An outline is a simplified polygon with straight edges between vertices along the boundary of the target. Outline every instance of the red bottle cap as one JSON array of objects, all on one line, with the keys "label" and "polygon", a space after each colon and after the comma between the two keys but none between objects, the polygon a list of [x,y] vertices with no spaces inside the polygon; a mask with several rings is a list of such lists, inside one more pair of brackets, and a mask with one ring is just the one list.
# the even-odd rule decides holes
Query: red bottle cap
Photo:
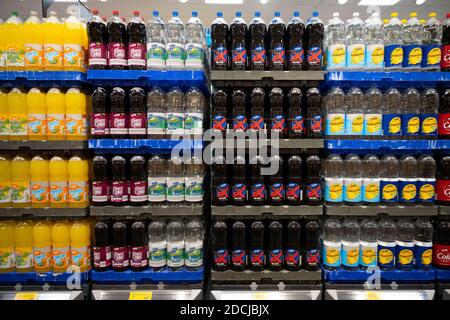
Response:
[{"label": "red bottle cap", "polygon": [[99,14],[99,10],[97,9],[93,9],[92,12],[93,15],[98,15]]},{"label": "red bottle cap", "polygon": [[111,13],[114,15],[119,15],[119,11],[117,10],[115,10]]},{"label": "red bottle cap", "polygon": [[447,13],[446,15],[447,16],[445,17],[450,19],[450,13]]},{"label": "red bottle cap", "polygon": [[140,12],[136,10],[134,12],[133,10],[133,15],[137,16],[140,15]]}]

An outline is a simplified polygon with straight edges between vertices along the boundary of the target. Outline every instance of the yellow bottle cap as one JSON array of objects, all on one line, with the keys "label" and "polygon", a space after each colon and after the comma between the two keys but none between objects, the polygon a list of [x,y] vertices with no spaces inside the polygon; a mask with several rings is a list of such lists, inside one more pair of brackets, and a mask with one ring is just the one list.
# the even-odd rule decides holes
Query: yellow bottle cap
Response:
[{"label": "yellow bottle cap", "polygon": [[396,12],[392,12],[391,15],[391,17],[398,17],[398,13]]},{"label": "yellow bottle cap", "polygon": [[425,19],[421,19],[418,21],[422,24],[425,24],[426,22],[426,20]]},{"label": "yellow bottle cap", "polygon": [[387,19],[383,19],[383,23],[386,24],[390,21]]},{"label": "yellow bottle cap", "polygon": [[403,19],[401,20],[402,24],[406,24],[407,22],[407,20],[405,19]]},{"label": "yellow bottle cap", "polygon": [[436,17],[437,16],[436,12],[430,12],[428,16],[431,18],[432,17]]},{"label": "yellow bottle cap", "polygon": [[411,19],[413,17],[417,17],[417,12],[411,12],[410,15]]}]

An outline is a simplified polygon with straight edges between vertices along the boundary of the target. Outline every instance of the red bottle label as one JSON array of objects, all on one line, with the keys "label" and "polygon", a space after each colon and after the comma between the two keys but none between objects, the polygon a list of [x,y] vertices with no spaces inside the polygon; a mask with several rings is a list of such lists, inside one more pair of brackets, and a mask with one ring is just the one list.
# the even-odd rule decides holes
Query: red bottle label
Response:
[{"label": "red bottle label", "polygon": [[128,65],[131,66],[146,66],[146,48],[144,44],[140,43],[131,43],[129,44],[128,53]]},{"label": "red bottle label", "polygon": [[450,267],[450,245],[438,244],[434,244],[433,247],[433,265],[437,267]]},{"label": "red bottle label", "polygon": [[124,181],[113,181],[112,184],[111,201],[117,203],[123,202],[127,202],[128,200],[128,186],[126,182]]},{"label": "red bottle label", "polygon": [[131,267],[146,267],[148,264],[148,256],[147,258],[148,248],[145,246],[138,246],[136,247],[131,247]]},{"label": "red bottle label", "polygon": [[129,134],[146,134],[147,119],[146,114],[142,113],[130,113],[129,118]]},{"label": "red bottle label", "polygon": [[108,115],[105,113],[92,113],[91,118],[91,134],[94,135],[104,135],[109,134],[109,130],[108,125],[109,127]]},{"label": "red bottle label", "polygon": [[450,180],[448,180],[438,179],[436,183],[436,190],[437,198],[436,196],[437,201],[441,201],[450,202]]},{"label": "red bottle label", "polygon": [[129,259],[129,255],[128,248],[129,247],[126,246],[122,247],[114,247],[113,250],[112,266],[115,267],[128,267],[130,262]]},{"label": "red bottle label", "polygon": [[441,69],[446,69],[450,68],[450,45],[443,45],[441,49],[442,58],[441,59]]},{"label": "red bottle label", "polygon": [[448,113],[444,113],[446,114],[439,114],[438,119],[438,134],[441,135],[450,135],[450,114]]},{"label": "red bottle label", "polygon": [[126,66],[127,64],[126,46],[122,43],[110,43],[108,47],[108,51],[109,63],[110,66]]},{"label": "red bottle label", "polygon": [[112,253],[111,246],[106,246],[104,247],[95,247],[93,248],[94,262],[94,267],[97,268],[107,268],[111,266],[112,262]]},{"label": "red bottle label", "polygon": [[92,184],[92,200],[94,203],[99,202],[107,202],[109,199],[109,182],[107,181],[93,181]]},{"label": "red bottle label", "polygon": [[95,42],[91,42],[89,45],[89,65],[104,65],[104,67],[107,63],[107,52],[106,47],[103,43]]},{"label": "red bottle label", "polygon": [[145,202],[147,199],[147,185],[146,181],[131,181],[130,188],[130,201],[133,202]]}]

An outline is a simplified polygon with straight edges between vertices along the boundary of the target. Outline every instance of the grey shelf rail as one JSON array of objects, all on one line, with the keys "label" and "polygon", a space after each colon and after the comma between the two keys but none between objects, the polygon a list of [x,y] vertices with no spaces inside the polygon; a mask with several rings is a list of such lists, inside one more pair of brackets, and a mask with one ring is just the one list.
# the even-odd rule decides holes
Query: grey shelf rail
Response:
[{"label": "grey shelf rail", "polygon": [[263,206],[212,206],[211,211],[212,216],[254,216],[271,215],[280,217],[285,216],[314,216],[323,215],[323,206],[289,206],[285,205],[281,206],[275,206],[265,205]]},{"label": "grey shelf rail", "polygon": [[297,271],[289,271],[285,270],[279,271],[269,271],[271,270],[256,271],[246,270],[241,272],[231,271],[233,270],[219,271],[211,270],[211,280],[214,282],[247,281],[261,281],[265,280],[278,281],[320,281],[322,277],[322,271],[307,271],[303,270]]},{"label": "grey shelf rail", "polygon": [[196,205],[194,206],[150,206],[90,206],[90,215],[93,216],[105,217],[112,216],[128,216],[132,217],[141,216],[185,216],[189,215],[194,216],[199,216],[203,214],[203,206]]},{"label": "grey shelf rail", "polygon": [[35,141],[0,141],[0,149],[9,150],[29,149],[40,150],[82,150],[88,148],[88,141],[43,141],[37,140]]},{"label": "grey shelf rail", "polygon": [[0,218],[19,217],[25,216],[44,217],[85,217],[89,215],[89,208],[0,208]]},{"label": "grey shelf rail", "polygon": [[380,214],[384,214],[390,216],[434,216],[438,215],[438,206],[329,206],[325,205],[324,207],[326,215],[333,216],[375,216]]},{"label": "grey shelf rail", "polygon": [[450,215],[450,206],[439,206],[439,215]]}]

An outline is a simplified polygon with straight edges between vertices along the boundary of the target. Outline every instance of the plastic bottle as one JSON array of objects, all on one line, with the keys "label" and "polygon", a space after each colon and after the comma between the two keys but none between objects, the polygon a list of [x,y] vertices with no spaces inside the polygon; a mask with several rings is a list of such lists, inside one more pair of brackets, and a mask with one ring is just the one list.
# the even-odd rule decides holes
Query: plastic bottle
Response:
[{"label": "plastic bottle", "polygon": [[31,159],[30,166],[31,183],[30,187],[31,191],[31,204],[33,208],[43,208],[49,206],[49,165],[48,161],[44,159],[40,156],[36,156]]},{"label": "plastic bottle", "polygon": [[429,88],[423,92],[421,98],[420,117],[421,128],[420,131],[420,135],[436,137],[438,133],[438,117],[439,99],[439,95],[437,91],[433,88]]},{"label": "plastic bottle", "polygon": [[278,155],[270,156],[269,163],[270,167],[277,171],[267,178],[268,197],[268,204],[275,206],[279,206],[283,204],[285,200],[286,193],[284,177],[284,162],[282,158]]},{"label": "plastic bottle", "polygon": [[212,269],[216,271],[224,271],[228,268],[229,262],[229,254],[227,242],[227,226],[226,222],[218,220],[214,223],[212,228],[213,228],[213,249]]},{"label": "plastic bottle", "polygon": [[147,190],[147,180],[148,182],[147,174],[147,170],[145,158],[141,156],[135,156],[130,159],[130,177],[129,188],[130,192],[129,197],[130,204],[136,206],[141,206],[146,204],[148,199]]},{"label": "plastic bottle", "polygon": [[107,20],[107,28],[109,37],[108,52],[108,65],[111,70],[125,70],[127,66],[127,52],[126,48],[127,44],[127,33],[126,26],[124,22],[119,16],[119,11],[115,10],[112,12],[113,16]]},{"label": "plastic bottle", "polygon": [[67,140],[87,140],[87,113],[86,108],[87,100],[86,96],[80,89],[76,88],[71,88],[66,92],[65,99],[66,111],[65,124]]},{"label": "plastic bottle", "polygon": [[334,87],[327,93],[325,102],[326,120],[326,126],[325,135],[330,136],[334,136],[338,138],[342,137],[345,133],[345,124],[346,120],[345,111],[345,96],[344,91],[340,88]]},{"label": "plastic bottle", "polygon": [[0,155],[0,208],[10,207],[12,203],[12,192],[11,187],[12,189],[11,180],[11,160],[4,155]]},{"label": "plastic bottle", "polygon": [[143,88],[135,87],[130,90],[129,95],[129,104],[130,108],[129,112],[128,117],[129,130],[128,130],[130,138],[135,139],[144,139],[147,134],[147,96]]},{"label": "plastic bottle", "polygon": [[248,56],[247,51],[246,45],[247,29],[247,25],[245,21],[242,17],[241,11],[236,13],[235,19],[231,22],[230,26],[231,42],[231,70],[245,70],[246,68]]},{"label": "plastic bottle", "polygon": [[402,135],[405,137],[418,136],[420,133],[420,112],[419,108],[421,104],[421,98],[419,93],[416,89],[412,88],[408,88],[403,95],[403,100],[401,120],[402,130]]},{"label": "plastic bottle", "polygon": [[444,205],[450,205],[450,191],[449,193],[450,187],[450,156],[445,156],[440,159],[438,167],[437,175],[436,190],[436,199],[437,204]]},{"label": "plastic bottle", "polygon": [[197,219],[192,219],[186,223],[185,228],[185,264],[188,270],[196,270],[200,269],[203,265],[203,249],[204,230],[202,222]]},{"label": "plastic bottle", "polygon": [[[7,71],[21,71],[25,69],[25,51],[24,40],[23,27],[22,20],[18,16],[18,12],[12,12],[10,17],[6,20],[3,26],[4,29],[6,58],[5,61]],[[50,36],[52,34],[47,34]]]},{"label": "plastic bottle", "polygon": [[250,115],[248,129],[251,133],[251,134],[255,134],[255,139],[257,134],[266,130],[266,126],[265,105],[266,97],[265,92],[263,88],[258,87],[253,89],[250,95]]},{"label": "plastic bottle", "polygon": [[441,54],[441,45],[443,33],[443,29],[441,24],[436,17],[436,12],[431,12],[428,16],[429,18],[426,23],[424,27],[424,37],[422,40],[422,52],[423,50],[422,68],[426,70],[438,71],[440,70]]},{"label": "plastic bottle", "polygon": [[305,70],[313,70],[318,71],[322,70],[323,56],[323,49],[324,27],[323,23],[319,17],[319,13],[317,11],[313,11],[312,16],[306,24],[306,28],[305,30],[307,42],[307,49],[305,62],[306,66]]},{"label": "plastic bottle", "polygon": [[70,15],[64,22],[63,55],[64,53],[63,59],[64,71],[84,71],[84,52],[83,48],[84,34],[85,30],[84,30],[80,21],[76,16],[77,10],[71,10]]},{"label": "plastic bottle", "polygon": [[68,164],[68,202],[70,208],[84,208],[89,205],[89,187],[88,182],[89,178],[88,169],[88,161],[77,156],[74,156],[69,159]]},{"label": "plastic bottle", "polygon": [[6,27],[3,20],[0,19],[1,20],[0,23],[0,71],[5,71],[6,69],[6,61],[7,53],[6,48],[7,44],[6,35]]},{"label": "plastic bottle", "polygon": [[188,205],[198,205],[203,202],[204,194],[204,190],[203,185],[204,181],[204,168],[201,158],[195,157],[191,157],[185,165],[185,200]]},{"label": "plastic bottle", "polygon": [[267,259],[268,269],[272,271],[280,271],[284,265],[284,254],[282,244],[282,239],[283,227],[281,223],[277,221],[272,221],[268,227],[269,240],[268,247]]},{"label": "plastic bottle", "polygon": [[23,156],[19,155],[14,157],[11,163],[11,185],[12,203],[13,207],[17,208],[21,208],[30,207],[31,203],[30,194],[30,161]]},{"label": "plastic bottle", "polygon": [[385,43],[384,59],[385,69],[390,70],[398,70],[402,68],[403,61],[404,57],[403,46],[402,48],[403,40],[403,27],[401,22],[398,18],[398,12],[392,12],[389,22],[385,25],[384,30],[384,45]]},{"label": "plastic bottle", "polygon": [[234,206],[244,206],[247,200],[247,192],[246,173],[245,158],[244,158],[238,154],[234,160],[231,182],[231,204]]},{"label": "plastic bottle", "polygon": [[366,51],[365,43],[366,27],[363,21],[359,17],[359,13],[354,11],[353,17],[350,23],[346,26],[347,30],[347,40],[346,59],[347,69],[360,70],[365,68],[365,63]]},{"label": "plastic bottle", "polygon": [[203,118],[205,110],[205,98],[200,89],[194,87],[189,89],[186,93],[186,104],[184,121],[185,133],[189,135],[194,139],[201,139],[203,132]]},{"label": "plastic bottle", "polygon": [[402,118],[401,113],[403,109],[402,104],[403,105],[402,96],[398,90],[394,88],[389,88],[383,97],[382,118],[382,126],[384,138],[385,137],[389,139],[393,137],[393,136],[398,137],[402,135]]},{"label": "plastic bottle", "polygon": [[148,92],[147,101],[147,133],[149,138],[160,139],[165,137],[167,125],[167,119],[166,115],[167,107],[167,101],[165,92],[160,88],[155,87],[150,91]]},{"label": "plastic bottle", "polygon": [[131,226],[131,230],[130,243],[130,262],[131,270],[136,272],[145,270],[148,266],[148,241],[147,228],[143,222],[139,221],[135,221]]},{"label": "plastic bottle", "polygon": [[447,13],[446,18],[443,23],[442,36],[441,61],[440,68],[441,66],[441,71],[450,71],[450,13]]},{"label": "plastic bottle", "polygon": [[48,140],[66,140],[65,129],[65,117],[66,113],[65,96],[63,92],[57,87],[49,89],[46,96],[47,112],[47,118]]},{"label": "plastic bottle", "polygon": [[303,252],[302,254],[303,258],[303,266],[305,270],[310,271],[315,271],[319,270],[320,266],[320,225],[317,219],[312,219],[307,222],[305,226],[305,242]]},{"label": "plastic bottle", "polygon": [[383,98],[382,94],[380,90],[376,88],[371,88],[366,92],[365,97],[365,104],[366,102],[364,117],[364,136],[376,136],[378,137],[382,135],[382,124],[383,120],[382,109],[382,102]]},{"label": "plastic bottle", "polygon": [[27,94],[28,118],[28,140],[47,140],[47,115],[46,94],[42,92],[39,88],[31,88]]},{"label": "plastic bottle", "polygon": [[255,156],[250,159],[249,164],[249,169],[250,173],[249,180],[249,203],[254,206],[259,206],[264,205],[267,200],[267,193],[264,176],[261,175],[261,170],[263,166],[263,158],[260,156]]},{"label": "plastic bottle", "polygon": [[111,160],[112,175],[111,176],[111,204],[113,205],[122,206],[128,204],[129,198],[129,187],[127,177],[127,163],[126,159],[121,156],[114,156]]},{"label": "plastic bottle", "polygon": [[450,139],[450,89],[446,89],[442,94],[440,98],[440,102],[438,120],[438,129],[439,139]]},{"label": "plastic bottle", "polygon": [[158,155],[154,155],[149,159],[147,168],[148,170],[148,200],[151,204],[156,203],[162,203],[166,201],[167,185],[167,164],[166,160]]},{"label": "plastic bottle", "polygon": [[287,41],[286,41],[285,45],[287,49],[287,70],[302,70],[304,62],[304,47],[303,38],[305,30],[305,25],[303,21],[300,17],[300,12],[294,10],[293,16],[289,21],[287,25],[286,32]]},{"label": "plastic bottle", "polygon": [[91,130],[91,135],[95,138],[104,138],[108,137],[110,132],[109,125],[109,103],[108,94],[106,90],[101,87],[96,87],[91,96],[92,111],[91,116],[90,122]]},{"label": "plastic bottle", "polygon": [[435,200],[436,171],[436,163],[433,157],[430,155],[423,154],[418,158],[417,163],[417,175],[418,179],[417,182],[418,202],[422,205],[433,205]]},{"label": "plastic bottle", "polygon": [[219,133],[223,137],[225,133],[228,128],[227,109],[227,103],[228,97],[227,93],[223,90],[218,89],[214,92],[211,97],[212,111],[212,122],[211,127],[215,135]]},{"label": "plastic bottle", "polygon": [[168,223],[166,231],[167,243],[167,265],[171,271],[176,271],[185,265],[185,230],[184,225],[181,221],[173,220]]},{"label": "plastic bottle", "polygon": [[423,27],[418,20],[416,12],[411,12],[407,24],[403,28],[403,49],[404,55],[403,64],[403,68],[410,70],[417,70],[421,68],[422,59],[423,55],[421,46],[422,44]]},{"label": "plastic bottle", "polygon": [[362,91],[358,88],[352,88],[347,92],[346,99],[346,110],[345,127],[345,131],[347,136],[351,136],[352,139],[360,138],[364,133],[364,122],[365,114],[364,116],[365,106],[364,99]]},{"label": "plastic bottle", "polygon": [[[9,116],[10,110],[9,112],[8,97],[8,92],[4,89],[0,89],[0,140],[9,140],[10,138],[10,129]],[[0,23],[0,27],[1,29],[1,25]],[[0,55],[1,57],[1,52]]]},{"label": "plastic bottle", "polygon": [[127,107],[126,94],[124,89],[119,87],[114,87],[110,94],[111,107],[110,120],[110,133],[111,137],[117,139],[126,138],[129,132],[128,130]]},{"label": "plastic bottle", "polygon": [[186,102],[184,93],[180,89],[175,87],[167,93],[167,136],[173,135],[172,139],[178,139],[179,135],[183,135],[185,132],[184,122],[185,112],[185,108]]},{"label": "plastic bottle", "polygon": [[15,262],[14,236],[15,226],[13,221],[0,221],[0,250],[2,257],[0,264],[0,273],[5,273],[14,272],[16,263]]},{"label": "plastic bottle", "polygon": [[254,13],[254,17],[251,21],[249,26],[250,46],[250,56],[249,58],[250,70],[265,70],[267,63],[267,56],[265,44],[265,40],[267,36],[267,30],[266,25],[264,21],[261,17],[261,12],[258,11]]},{"label": "plastic bottle", "polygon": [[14,88],[9,91],[8,96],[9,115],[10,135],[10,140],[27,140],[28,136],[28,114],[27,95],[22,89],[18,88]]},{"label": "plastic bottle", "polygon": [[71,250],[71,254],[72,266],[78,267],[80,272],[85,272],[91,270],[90,237],[90,232],[91,226],[87,221],[83,220],[74,221],[70,229]]},{"label": "plastic bottle", "polygon": [[322,240],[322,264],[323,268],[330,270],[335,270],[341,266],[341,251],[342,245],[341,241],[342,237],[342,224],[336,219],[332,218],[326,220],[323,227]]},{"label": "plastic bottle", "polygon": [[322,164],[320,158],[316,155],[311,155],[306,158],[306,173],[304,190],[304,194],[305,204],[309,206],[321,205],[322,201],[322,190],[321,183],[322,175],[321,177]]},{"label": "plastic bottle", "polygon": [[63,71],[63,65],[64,51],[63,47],[64,41],[64,28],[63,24],[59,20],[55,11],[50,11],[49,16],[43,23],[44,41],[44,65],[45,71]]},{"label": "plastic bottle", "polygon": [[167,57],[166,62],[166,68],[169,70],[177,70],[184,69],[185,65],[185,43],[186,37],[184,24],[179,17],[178,11],[172,11],[172,17],[166,25],[166,39],[167,43],[166,48]]},{"label": "plastic bottle", "polygon": [[186,24],[186,43],[185,52],[186,58],[185,63],[186,69],[191,70],[203,70],[204,66],[205,56],[205,52],[204,52],[206,44],[204,26],[202,22],[198,17],[198,12],[193,10],[191,17]]},{"label": "plastic bottle", "polygon": [[231,104],[233,105],[232,114],[232,127],[235,132],[245,132],[248,128],[248,123],[246,113],[246,96],[243,90],[238,89],[234,89],[232,93],[231,100]]},{"label": "plastic bottle", "polygon": [[375,220],[370,219],[366,219],[361,222],[360,241],[360,259],[359,263],[361,268],[367,268],[376,266],[378,261],[377,257],[378,249],[378,225]]},{"label": "plastic bottle", "polygon": [[342,260],[342,268],[351,270],[358,268],[360,259],[360,226],[356,219],[346,218],[342,225],[342,250],[341,254]]},{"label": "plastic bottle", "polygon": [[307,136],[309,138],[322,138],[323,134],[323,120],[322,100],[321,93],[318,88],[310,88],[306,94],[306,105],[307,109],[306,114],[306,118],[307,122],[306,126]]},{"label": "plastic bottle", "polygon": [[285,137],[286,131],[286,119],[284,109],[284,93],[281,88],[275,87],[270,91],[269,96],[270,121],[269,124],[270,134],[273,139],[277,138],[281,139]]},{"label": "plastic bottle", "polygon": [[180,157],[176,156],[168,160],[167,173],[167,181],[166,198],[169,205],[178,205],[182,204],[185,200],[185,167]]},{"label": "plastic bottle", "polygon": [[87,31],[89,40],[88,59],[89,69],[94,70],[103,70],[107,68],[107,46],[109,42],[108,37],[108,33],[105,21],[99,16],[99,11],[96,9],[92,9],[92,14],[87,23]]},{"label": "plastic bottle", "polygon": [[33,228],[33,238],[34,248],[33,252],[34,270],[38,273],[44,273],[52,271],[52,247],[51,230],[52,224],[48,221],[37,221]]},{"label": "plastic bottle", "polygon": [[327,25],[325,34],[326,38],[327,53],[326,59],[327,63],[326,70],[343,70],[346,66],[346,27],[343,21],[339,17],[339,12],[333,12],[333,18],[329,20],[329,24]]},{"label": "plastic bottle", "polygon": [[409,155],[405,155],[400,159],[399,176],[399,203],[403,205],[414,205],[417,200],[418,195],[417,190],[417,161],[413,156]]},{"label": "plastic bottle", "polygon": [[288,159],[287,164],[287,171],[288,171],[286,183],[286,192],[285,190],[286,197],[286,201],[287,205],[300,205],[303,200],[303,194],[302,189],[303,185],[302,180],[302,160],[300,156],[294,155]]},{"label": "plastic bottle", "polygon": [[227,44],[229,33],[228,23],[223,19],[223,12],[217,12],[217,18],[213,22],[211,26],[211,64],[211,70],[226,70],[228,66],[229,62],[229,52],[227,48],[229,44]]},{"label": "plastic bottle", "polygon": [[433,239],[433,227],[431,223],[427,220],[422,218],[418,218],[415,223],[414,252],[414,264],[416,269],[427,270],[431,268],[433,253],[432,255]]},{"label": "plastic bottle", "polygon": [[260,221],[253,221],[250,227],[250,244],[248,256],[249,268],[253,271],[262,271],[265,266],[266,260],[264,248],[264,224]]},{"label": "plastic bottle", "polygon": [[396,240],[397,231],[396,224],[392,220],[384,219],[379,222],[378,243],[378,254],[377,252],[378,260],[378,266],[381,270],[385,270],[387,271],[395,269]]},{"label": "plastic bottle", "polygon": [[284,22],[280,17],[280,12],[274,12],[274,17],[271,21],[268,27],[269,48],[269,70],[284,70],[286,66],[286,57],[284,37],[286,32],[286,26]]},{"label": "plastic bottle", "polygon": [[14,233],[15,245],[15,250],[16,272],[34,272],[33,251],[33,222],[29,220],[25,220],[17,223],[15,227]]},{"label": "plastic bottle", "polygon": [[414,224],[410,221],[406,220],[401,220],[397,222],[396,247],[396,268],[402,270],[412,270],[414,266],[414,248],[415,228]]},{"label": "plastic bottle", "polygon": [[364,205],[371,206],[379,205],[380,199],[380,162],[377,156],[369,154],[365,156],[363,160],[362,173],[363,178],[362,189],[362,201]]},{"label": "plastic bottle", "polygon": [[380,176],[381,177],[380,186],[381,197],[380,201],[382,205],[392,206],[398,204],[399,194],[399,171],[398,173],[399,162],[395,156],[388,154],[381,159]]},{"label": "plastic bottle", "polygon": [[230,186],[227,171],[227,167],[224,156],[216,156],[212,165],[212,204],[216,206],[222,206],[227,205],[230,199]]},{"label": "plastic bottle", "polygon": [[66,160],[58,156],[53,156],[50,160],[48,164],[49,178],[49,199],[51,208],[62,208],[67,207],[68,203],[68,164]]},{"label": "plastic bottle", "polygon": [[108,270],[111,266],[112,260],[112,250],[111,243],[110,228],[108,224],[102,221],[98,221],[95,225],[94,230],[94,242],[92,251],[93,253],[93,266],[95,270],[100,272]]},{"label": "plastic bottle", "polygon": [[147,68],[151,70],[160,70],[165,69],[166,41],[165,26],[164,21],[160,17],[158,11],[153,11],[153,17],[148,21],[146,30],[147,38]]},{"label": "plastic bottle", "polygon": [[325,180],[325,203],[328,205],[341,205],[343,201],[343,179],[342,174],[344,171],[344,163],[342,159],[339,155],[330,155],[325,162],[324,166]]},{"label": "plastic bottle", "polygon": [[241,221],[237,221],[233,223],[231,233],[232,237],[231,254],[231,269],[234,271],[241,271],[245,270],[247,264],[246,245],[246,228],[245,224]]},{"label": "plastic bottle", "polygon": [[448,258],[450,247],[450,221],[442,218],[436,222],[433,242],[433,246],[432,250],[433,256],[432,262],[434,267],[441,269],[448,270],[450,269],[450,261]]},{"label": "plastic bottle", "polygon": [[344,203],[347,205],[360,205],[362,200],[362,187],[362,177],[361,173],[362,169],[362,162],[358,155],[354,154],[350,154],[346,156],[344,163],[344,176],[345,174],[344,183]]},{"label": "plastic bottle", "polygon": [[287,235],[286,248],[284,252],[285,260],[285,268],[290,271],[299,271],[302,265],[302,261],[301,244],[300,246],[301,238],[301,226],[299,222],[295,221],[290,221],[287,226]]},{"label": "plastic bottle", "polygon": [[365,64],[367,69],[372,70],[380,70],[384,69],[384,28],[378,12],[374,11],[371,16],[369,22],[366,27],[367,32],[366,35],[366,59]]},{"label": "plastic bottle", "polygon": [[57,221],[53,224],[52,229],[52,257],[53,273],[62,273],[67,272],[67,268],[71,265],[71,259],[70,236],[70,224],[66,219],[61,221]]},{"label": "plastic bottle", "polygon": [[31,11],[28,19],[24,23],[23,27],[24,35],[25,69],[29,71],[42,71],[44,66],[43,63],[44,58],[43,39],[43,30],[41,22],[36,11]]},{"label": "plastic bottle", "polygon": [[152,270],[156,271],[160,270],[166,266],[167,262],[167,251],[166,230],[166,226],[164,222],[159,220],[155,220],[150,223],[148,227],[149,245],[149,266]]},{"label": "plastic bottle", "polygon": [[140,16],[140,11],[133,11],[133,18],[130,19],[127,25],[127,32],[129,37],[128,52],[127,56],[128,58],[128,68],[131,70],[146,70],[146,58],[147,42],[146,25],[144,21]]},{"label": "plastic bottle", "polygon": [[128,230],[127,226],[124,222],[118,221],[113,224],[112,237],[112,267],[113,271],[120,272],[127,270],[130,265],[130,256],[128,244]]},{"label": "plastic bottle", "polygon": [[303,96],[302,92],[299,88],[293,87],[289,92],[287,96],[288,112],[287,111],[288,117],[287,132],[289,138],[301,138],[305,135],[306,131],[306,126],[304,118],[304,114],[303,110],[306,109],[303,103]]},{"label": "plastic bottle", "polygon": [[110,184],[108,172],[108,162],[105,157],[98,155],[93,158],[92,163],[93,172],[92,183],[92,201],[93,205],[98,206],[102,206],[107,205],[110,200]]}]

